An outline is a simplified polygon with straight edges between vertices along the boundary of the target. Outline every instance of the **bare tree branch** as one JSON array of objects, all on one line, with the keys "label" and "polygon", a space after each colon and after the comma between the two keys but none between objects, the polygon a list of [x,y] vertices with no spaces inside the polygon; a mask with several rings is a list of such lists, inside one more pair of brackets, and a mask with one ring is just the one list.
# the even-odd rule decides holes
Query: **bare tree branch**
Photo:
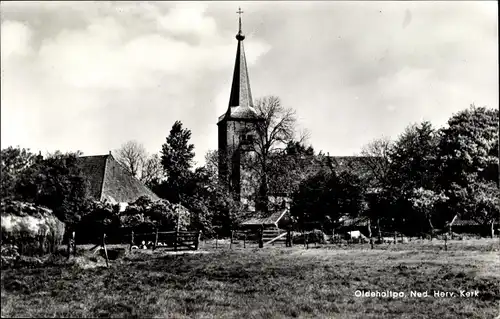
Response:
[{"label": "bare tree branch", "polygon": [[142,168],[147,158],[147,154],[144,146],[136,141],[128,141],[121,146],[116,152],[116,160],[126,168],[131,174],[137,178],[141,177]]}]

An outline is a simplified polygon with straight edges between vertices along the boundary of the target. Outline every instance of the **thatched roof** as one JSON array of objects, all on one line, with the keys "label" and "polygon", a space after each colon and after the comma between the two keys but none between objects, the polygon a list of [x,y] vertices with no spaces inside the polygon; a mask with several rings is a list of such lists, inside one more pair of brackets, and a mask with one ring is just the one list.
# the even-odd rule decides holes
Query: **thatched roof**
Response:
[{"label": "thatched roof", "polygon": [[116,203],[125,202],[132,202],[143,196],[147,196],[153,200],[157,200],[160,198],[155,194],[140,181],[125,170],[111,155],[87,156],[78,158],[78,162],[83,174],[87,179],[89,183],[89,193],[92,198],[99,201],[108,201]]}]

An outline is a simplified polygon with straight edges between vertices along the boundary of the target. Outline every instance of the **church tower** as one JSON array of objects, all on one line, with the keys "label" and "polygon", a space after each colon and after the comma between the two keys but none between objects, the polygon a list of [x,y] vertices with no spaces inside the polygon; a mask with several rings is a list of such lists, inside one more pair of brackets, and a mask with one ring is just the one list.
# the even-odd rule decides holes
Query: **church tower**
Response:
[{"label": "church tower", "polygon": [[256,136],[255,132],[256,124],[261,121],[255,109],[254,109],[246,61],[243,43],[245,37],[242,31],[241,24],[241,9],[239,9],[239,30],[236,36],[238,42],[231,90],[227,112],[219,117],[218,124],[219,178],[227,184],[235,200],[241,200],[241,157],[249,148]]}]

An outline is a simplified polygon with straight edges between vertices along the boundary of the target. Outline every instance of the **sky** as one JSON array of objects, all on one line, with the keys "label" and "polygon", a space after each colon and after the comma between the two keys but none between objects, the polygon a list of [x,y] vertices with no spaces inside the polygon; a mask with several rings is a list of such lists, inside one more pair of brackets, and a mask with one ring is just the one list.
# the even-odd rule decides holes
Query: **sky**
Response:
[{"label": "sky", "polygon": [[217,118],[227,110],[237,43],[238,20],[237,9],[241,5],[245,48],[253,97],[278,96],[285,106],[296,110],[298,118],[297,131],[307,129],[310,134],[309,143],[318,151],[340,156],[358,154],[364,145],[382,136],[394,139],[410,124],[429,119],[437,128],[443,126],[449,117],[472,104],[494,108],[499,106],[498,23],[497,1],[467,1],[317,2],[112,2],[1,2],[1,147],[18,146],[45,153],[57,150],[65,152],[81,150],[85,155],[101,155],[117,149],[125,142],[134,140],[144,145],[149,153],[159,153],[174,122],[178,119],[191,131],[197,165],[203,165],[206,151],[217,149]]}]

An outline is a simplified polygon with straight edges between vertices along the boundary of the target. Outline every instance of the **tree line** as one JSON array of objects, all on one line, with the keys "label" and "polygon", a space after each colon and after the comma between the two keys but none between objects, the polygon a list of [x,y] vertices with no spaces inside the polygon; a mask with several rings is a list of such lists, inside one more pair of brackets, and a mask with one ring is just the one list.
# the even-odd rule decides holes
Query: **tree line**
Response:
[{"label": "tree line", "polygon": [[[250,215],[265,214],[274,208],[269,195],[285,196],[292,199],[291,213],[299,228],[313,223],[325,229],[333,228],[341,219],[364,217],[380,228],[395,228],[411,232],[431,232],[442,227],[456,216],[466,219],[473,219],[490,226],[499,218],[498,157],[498,110],[472,106],[451,116],[444,128],[434,128],[430,122],[410,124],[397,139],[380,138],[366,145],[357,161],[363,168],[336,166],[331,157],[316,151],[307,143],[308,131],[299,132],[295,110],[283,106],[279,98],[271,96],[256,100],[255,110],[263,120],[251,128],[257,137],[248,142],[242,158],[242,175],[244,179],[243,196],[251,200],[241,202],[234,199],[228,186],[218,178],[219,155],[216,150],[206,153],[204,166],[194,168],[195,147],[190,141],[192,132],[179,121],[175,122],[158,153],[149,156],[139,142],[129,141],[114,152],[116,158],[129,173],[142,181],[169,205],[181,205],[190,211],[190,226],[207,232],[228,232]],[[9,147],[1,150],[1,199],[15,199],[36,203],[52,209],[60,220],[77,225],[90,210],[87,183],[75,160],[83,153],[66,153],[56,152],[43,157],[21,148]],[[253,204],[256,211],[250,211]]]},{"label": "tree line", "polygon": [[498,135],[499,125],[499,111],[473,105],[468,108],[452,115],[444,127],[436,128],[428,121],[409,125],[397,139],[380,138],[363,147],[359,161],[367,174],[360,174],[356,170],[346,171],[332,169],[318,173],[310,178],[303,181],[294,196],[294,203],[291,213],[301,222],[316,222],[326,226],[344,218],[366,217],[380,229],[395,229],[411,234],[432,234],[438,230],[442,230],[456,218],[471,220],[489,227],[493,237],[495,221],[497,224],[500,217],[499,164]]}]

